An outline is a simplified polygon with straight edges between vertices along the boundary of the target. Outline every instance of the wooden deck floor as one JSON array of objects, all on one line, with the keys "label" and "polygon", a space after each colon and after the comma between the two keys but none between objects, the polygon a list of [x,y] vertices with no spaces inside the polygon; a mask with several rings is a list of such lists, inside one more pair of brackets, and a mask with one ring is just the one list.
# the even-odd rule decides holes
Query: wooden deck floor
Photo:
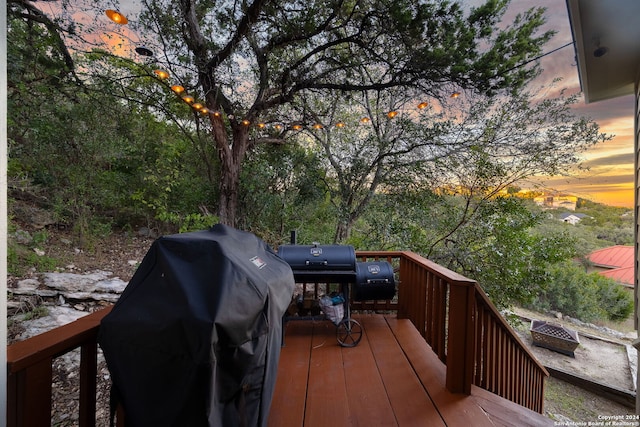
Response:
[{"label": "wooden deck floor", "polygon": [[376,426],[553,426],[550,419],[474,386],[470,396],[449,393],[445,387],[445,367],[408,320],[398,320],[395,316],[363,315],[353,317],[362,324],[364,331],[361,342],[354,348],[342,348],[337,343],[335,326],[327,321],[290,321],[286,323],[285,343],[280,358],[277,382],[269,418],[269,427],[305,426],[309,427]]}]

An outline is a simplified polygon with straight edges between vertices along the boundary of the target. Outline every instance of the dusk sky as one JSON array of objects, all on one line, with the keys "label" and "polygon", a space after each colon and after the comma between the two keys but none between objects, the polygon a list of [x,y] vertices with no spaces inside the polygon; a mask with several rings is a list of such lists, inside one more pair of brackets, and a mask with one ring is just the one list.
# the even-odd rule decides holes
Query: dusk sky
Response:
[{"label": "dusk sky", "polygon": [[[591,169],[581,174],[579,178],[556,177],[543,179],[545,188],[560,190],[601,203],[616,206],[632,207],[634,202],[634,99],[631,95],[615,99],[586,105],[582,96],[575,108],[577,114],[591,118],[600,125],[601,132],[615,136],[611,140],[600,144],[585,154],[585,165]],[[572,42],[571,30],[565,1],[553,0],[512,0],[510,12],[523,11],[534,6],[546,7],[547,28],[557,31],[556,35],[548,44],[544,52],[548,52]],[[563,79],[557,86],[566,89],[568,93],[580,93],[580,85],[574,47],[568,46],[543,58],[541,64],[544,70],[537,84],[549,82],[558,77]]]}]

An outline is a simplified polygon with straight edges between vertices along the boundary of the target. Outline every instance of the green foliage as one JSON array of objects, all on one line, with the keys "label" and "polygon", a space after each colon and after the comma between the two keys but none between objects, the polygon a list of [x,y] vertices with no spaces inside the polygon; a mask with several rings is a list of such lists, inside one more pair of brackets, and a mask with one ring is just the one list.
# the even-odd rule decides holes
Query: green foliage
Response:
[{"label": "green foliage", "polygon": [[[166,57],[174,58],[170,77],[223,116],[219,120],[197,113],[154,77],[150,65],[115,55],[106,49],[76,50],[73,58],[67,56],[64,41],[76,40],[82,29],[64,25],[64,14],[51,22],[28,20],[27,3],[11,2],[8,24],[8,177],[11,183],[24,182],[46,195],[58,222],[70,225],[88,247],[117,227],[149,226],[168,232],[199,230],[234,217],[210,213],[238,207],[236,226],[256,233],[275,246],[288,241],[290,231],[297,230],[300,243],[337,241],[363,249],[410,249],[480,282],[498,306],[530,302],[535,295],[551,288],[555,263],[609,244],[629,244],[633,238],[633,219],[581,200],[579,210],[594,218],[574,227],[548,219],[534,207],[512,197],[496,197],[502,188],[513,195],[517,181],[535,174],[553,174],[570,169],[582,151],[605,139],[594,123],[573,116],[570,109],[576,98],[562,96],[536,103],[537,96],[517,90],[538,73],[538,66],[516,67],[537,56],[552,33],[537,33],[543,22],[542,9],[534,8],[499,26],[509,1],[488,1],[469,9],[456,2],[309,1],[304,4],[258,2],[245,11],[232,2],[200,2],[189,19],[169,0],[146,1],[139,24],[162,34]],[[468,89],[468,96],[456,100],[457,110],[444,102],[441,114],[428,109],[415,116],[386,117],[388,110],[403,111],[426,94],[443,100],[451,86]],[[36,255],[33,249],[10,244],[8,258],[11,274],[26,266],[39,270],[55,268],[53,261]],[[587,293],[601,299],[610,318],[623,318],[629,306],[616,288],[599,284]],[[323,132],[248,128],[239,121],[245,117],[252,123],[297,121],[325,123]],[[339,119],[356,123],[364,115],[371,119],[370,126],[332,128]],[[34,235],[34,246],[41,245],[48,237],[43,233]],[[513,94],[508,98],[491,97],[498,92]],[[587,301],[581,311],[594,309]]]},{"label": "green foliage", "polygon": [[34,250],[36,246],[30,246],[26,247],[18,244],[10,238],[7,245],[7,269],[8,273],[14,276],[19,277],[26,275],[31,270],[38,272],[46,272],[55,270],[59,261],[46,255],[38,255]]},{"label": "green foliage", "polygon": [[29,311],[23,315],[22,321],[25,321],[32,320],[40,318],[45,317],[49,314],[49,311],[47,307],[43,305],[39,305],[41,306],[34,307],[31,311]]},{"label": "green foliage", "polygon": [[293,143],[285,145],[268,145],[259,147],[249,155],[242,174],[240,206],[241,228],[254,232],[273,244],[288,243],[291,230],[297,230],[301,238],[326,242],[330,241],[325,234],[330,234],[335,220],[325,213],[326,198],[321,184],[325,174],[319,162],[318,154],[299,145]]},{"label": "green foliage", "polygon": [[511,197],[501,197],[489,199],[467,199],[461,196],[439,195],[428,191],[409,192],[377,198],[373,212],[367,212],[366,218],[370,226],[357,233],[359,243],[366,245],[365,249],[383,248],[412,250],[438,263],[477,281],[497,306],[502,308],[531,301],[540,290],[546,287],[550,278],[548,272],[549,267],[574,255],[573,239],[565,233],[543,235],[536,233],[533,228],[541,219],[540,215],[531,211],[525,201]]},{"label": "green foliage", "polygon": [[164,222],[165,224],[175,226],[177,232],[181,233],[193,231],[204,230],[210,228],[218,222],[217,217],[209,214],[192,213],[192,214],[183,215],[167,212],[159,213],[157,219]]},{"label": "green foliage", "polygon": [[550,270],[551,278],[548,285],[537,297],[531,305],[535,309],[545,311],[558,311],[570,316],[589,322],[602,320],[625,321],[633,311],[633,299],[629,293],[625,291],[623,287],[612,280],[595,273],[586,273],[584,269],[570,261],[553,266]]}]

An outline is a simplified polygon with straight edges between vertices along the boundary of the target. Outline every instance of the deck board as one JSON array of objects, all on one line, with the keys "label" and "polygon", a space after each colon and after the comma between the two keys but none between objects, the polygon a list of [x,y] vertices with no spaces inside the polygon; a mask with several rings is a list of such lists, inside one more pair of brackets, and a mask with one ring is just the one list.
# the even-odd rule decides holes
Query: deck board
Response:
[{"label": "deck board", "polygon": [[270,425],[277,426],[303,426],[304,419],[311,349],[310,337],[313,333],[313,325],[308,322],[291,322],[287,324],[286,335],[279,362],[279,369],[275,388],[280,391],[273,395],[272,408],[287,408],[287,410],[270,410]]},{"label": "deck board", "polygon": [[409,320],[398,320],[394,318],[386,319],[396,337],[406,352],[407,356],[420,379],[429,391],[431,397],[439,409],[441,416],[446,424],[452,426],[483,426],[492,427],[493,423],[486,412],[476,405],[469,405],[467,396],[448,392],[445,387],[446,381],[446,371],[436,354],[429,350],[429,346],[421,337],[416,329],[412,327]]},{"label": "deck board", "polygon": [[406,358],[404,353],[382,316],[368,316],[362,319],[364,329],[376,338],[372,340],[372,351],[378,363],[378,369],[381,375],[399,425],[404,426],[423,426],[425,418],[430,420],[429,426],[439,427],[445,425],[441,420],[437,410],[413,369]]},{"label": "deck board", "polygon": [[356,347],[342,349],[345,374],[349,407],[352,415],[351,419],[353,425],[364,426],[387,426],[392,427],[398,425],[382,379],[378,372],[378,367],[372,351],[369,336],[365,328],[361,342]]},{"label": "deck board", "polygon": [[343,422],[346,426],[351,425],[344,371],[341,351],[336,351],[337,346],[335,328],[330,322],[317,322],[314,328],[307,395],[307,402],[304,426],[325,427],[334,427],[337,422]]},{"label": "deck board", "polygon": [[357,347],[343,348],[337,344],[335,326],[327,321],[288,321],[285,326],[286,335],[278,369],[278,376],[268,423],[269,427],[284,427],[401,426],[499,426],[515,420],[522,426],[553,426],[553,420],[473,386],[471,396],[449,393],[445,387],[446,368],[409,321],[397,319],[393,316],[371,315],[355,315],[355,319],[363,325],[363,337]]}]

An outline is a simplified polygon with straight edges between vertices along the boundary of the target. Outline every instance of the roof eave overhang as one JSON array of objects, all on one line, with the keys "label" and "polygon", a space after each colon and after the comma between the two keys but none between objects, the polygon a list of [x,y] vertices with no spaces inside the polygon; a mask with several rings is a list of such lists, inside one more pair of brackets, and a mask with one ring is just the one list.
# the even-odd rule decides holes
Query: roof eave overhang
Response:
[{"label": "roof eave overhang", "polygon": [[[580,82],[586,103],[590,103],[618,97],[633,94],[639,69],[640,29],[637,20],[640,15],[640,3],[636,0],[615,0],[611,1],[591,0],[566,0],[570,23],[573,37]],[[595,52],[598,47],[607,47],[606,54],[596,57]]]}]

